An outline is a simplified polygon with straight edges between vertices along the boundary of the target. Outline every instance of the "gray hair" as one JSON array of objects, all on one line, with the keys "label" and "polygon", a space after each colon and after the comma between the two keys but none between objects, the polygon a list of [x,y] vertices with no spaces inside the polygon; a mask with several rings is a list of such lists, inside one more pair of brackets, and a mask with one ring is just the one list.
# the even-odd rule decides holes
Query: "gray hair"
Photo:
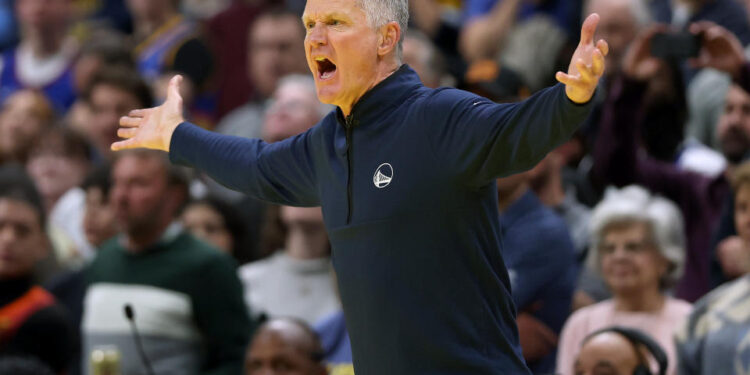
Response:
[{"label": "gray hair", "polygon": [[318,120],[326,115],[333,110],[335,106],[319,102],[314,80],[312,76],[308,74],[290,74],[280,78],[276,86],[277,90],[283,86],[288,85],[295,85],[309,92],[310,96],[319,104],[317,110],[319,116]]},{"label": "gray hair", "polygon": [[648,226],[651,238],[657,250],[670,264],[667,274],[662,277],[660,284],[662,288],[671,286],[681,277],[684,269],[685,253],[685,237],[682,214],[677,206],[667,199],[653,195],[641,186],[632,185],[621,189],[608,188],[602,201],[595,207],[590,220],[590,246],[587,263],[590,268],[599,271],[600,267],[599,245],[604,238],[606,230],[613,224],[644,223]]},{"label": "gray hair", "polygon": [[397,22],[401,29],[401,35],[397,47],[397,52],[399,59],[401,59],[403,47],[403,41],[408,27],[409,13],[409,9],[408,0],[357,0],[356,3],[366,14],[370,27],[377,29],[378,28],[385,25],[390,22]]},{"label": "gray hair", "polygon": [[[645,0],[626,0],[632,16],[636,22],[637,28],[643,28],[651,24],[653,17]],[[584,7],[584,19],[590,12],[590,7],[592,3],[598,1],[606,3],[610,3],[613,0],[587,0]]]}]

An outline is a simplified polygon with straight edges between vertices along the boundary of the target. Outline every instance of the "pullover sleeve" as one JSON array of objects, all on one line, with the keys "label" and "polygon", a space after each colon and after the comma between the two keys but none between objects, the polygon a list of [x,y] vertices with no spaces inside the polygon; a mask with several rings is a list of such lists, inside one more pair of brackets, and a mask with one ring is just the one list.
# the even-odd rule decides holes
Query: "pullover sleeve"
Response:
[{"label": "pullover sleeve", "polygon": [[320,206],[317,185],[315,180],[311,147],[311,130],[283,141],[270,144],[258,139],[249,139],[219,134],[204,130],[190,123],[182,123],[176,129],[171,139],[170,148],[170,159],[173,163],[191,166],[203,171],[216,180],[228,187],[251,195],[259,199],[273,203],[294,206]]},{"label": "pullover sleeve", "polygon": [[566,97],[564,85],[560,84],[543,90],[521,102],[499,104],[482,97],[451,89],[438,90],[428,98],[422,112],[427,134],[437,158],[447,167],[454,171],[461,180],[474,187],[483,186],[497,178],[528,170],[539,162],[548,152],[568,139],[584,120],[590,111],[592,103],[577,105]]}]

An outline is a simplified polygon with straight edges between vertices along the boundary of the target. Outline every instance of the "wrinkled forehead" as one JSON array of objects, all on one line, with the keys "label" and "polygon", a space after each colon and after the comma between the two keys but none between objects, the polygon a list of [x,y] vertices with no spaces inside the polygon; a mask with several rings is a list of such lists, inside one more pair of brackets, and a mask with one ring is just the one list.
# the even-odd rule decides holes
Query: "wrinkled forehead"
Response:
[{"label": "wrinkled forehead", "polygon": [[304,22],[311,20],[323,19],[335,17],[345,17],[364,16],[365,14],[358,0],[308,0],[302,16],[303,23]]}]

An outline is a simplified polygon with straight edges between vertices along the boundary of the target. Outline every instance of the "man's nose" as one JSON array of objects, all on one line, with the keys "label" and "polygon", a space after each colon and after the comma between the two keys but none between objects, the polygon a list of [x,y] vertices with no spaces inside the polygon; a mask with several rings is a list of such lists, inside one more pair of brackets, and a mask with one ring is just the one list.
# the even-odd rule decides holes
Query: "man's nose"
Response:
[{"label": "man's nose", "polygon": [[317,25],[311,27],[308,32],[308,37],[307,35],[308,42],[314,46],[325,45],[327,42],[327,35],[326,28],[322,25],[315,24]]}]

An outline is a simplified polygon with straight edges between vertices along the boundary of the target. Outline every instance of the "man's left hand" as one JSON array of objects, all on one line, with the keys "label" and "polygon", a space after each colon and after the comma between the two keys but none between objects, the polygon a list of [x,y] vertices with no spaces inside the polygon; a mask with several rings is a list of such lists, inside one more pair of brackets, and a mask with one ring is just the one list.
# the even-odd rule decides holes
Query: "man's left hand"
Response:
[{"label": "man's left hand", "polygon": [[593,95],[599,80],[604,71],[604,58],[608,53],[608,45],[605,40],[600,40],[594,45],[593,40],[597,25],[599,21],[599,14],[593,13],[586,18],[582,27],[580,41],[572,57],[567,74],[559,71],[556,75],[556,79],[560,82],[566,85],[566,94],[573,102],[581,104],[589,101]]}]

